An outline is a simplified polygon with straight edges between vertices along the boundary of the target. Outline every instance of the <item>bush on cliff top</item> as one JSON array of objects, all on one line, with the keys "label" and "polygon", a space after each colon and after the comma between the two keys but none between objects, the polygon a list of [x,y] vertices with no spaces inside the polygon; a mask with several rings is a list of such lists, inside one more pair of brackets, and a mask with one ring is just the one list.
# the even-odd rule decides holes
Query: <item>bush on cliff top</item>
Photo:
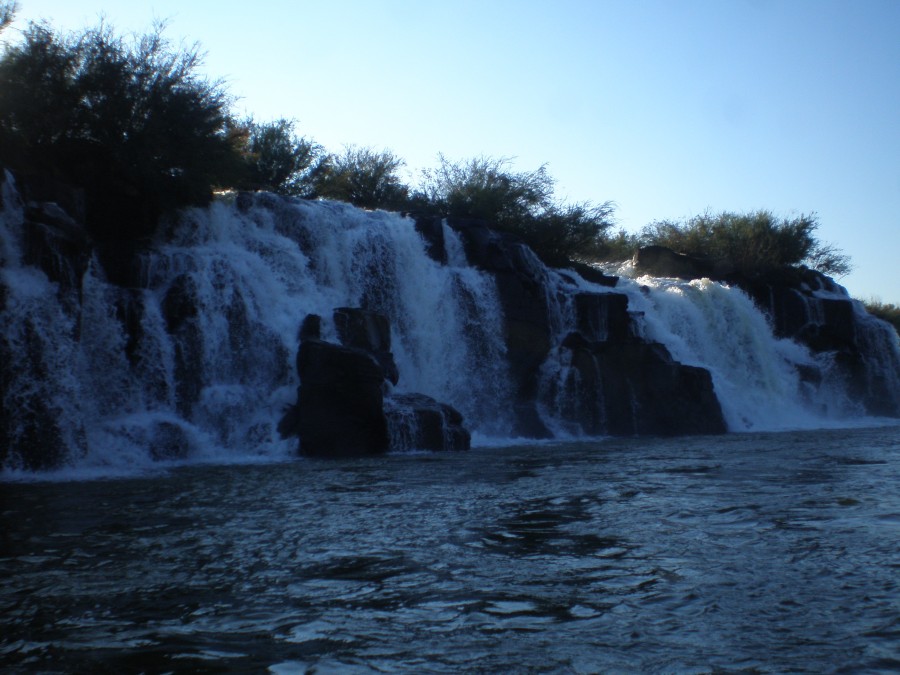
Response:
[{"label": "bush on cliff top", "polygon": [[793,219],[777,219],[771,212],[763,210],[745,214],[725,212],[717,215],[704,214],[682,222],[670,221],[658,221],[647,226],[640,235],[640,245],[659,245],[694,256],[728,261],[741,273],[767,272],[804,264],[827,275],[840,277],[846,275],[851,269],[849,258],[832,246],[818,241],[814,234],[818,223],[815,215],[802,215]]},{"label": "bush on cliff top", "polygon": [[76,34],[57,34],[45,24],[32,23],[24,32],[20,45],[7,45],[0,62],[0,163],[16,170],[53,176],[85,190],[88,224],[94,235],[102,239],[130,239],[151,233],[161,213],[178,207],[209,202],[212,186],[231,183],[241,168],[241,158],[228,114],[229,99],[222,85],[197,76],[202,57],[196,46],[175,49],[163,36],[161,24],[145,35],[124,39],[103,24]]},{"label": "bush on cliff top", "polygon": [[[197,46],[175,48],[163,37],[161,24],[148,33],[125,40],[104,25],[75,34],[55,34],[45,23],[31,23],[18,46],[7,44],[0,60],[0,165],[27,173],[45,174],[85,189],[88,228],[99,239],[132,241],[152,234],[162,214],[184,206],[204,204],[211,199],[213,188],[264,189],[295,196],[338,199],[363,207],[475,218],[521,237],[549,265],[624,259],[639,245],[657,244],[697,256],[727,259],[742,273],[764,272],[804,263],[828,275],[841,276],[850,272],[849,257],[812,236],[818,225],[814,215],[779,221],[770,213],[703,215],[684,222],[660,221],[647,226],[639,236],[620,231],[610,237],[613,204],[563,203],[554,198],[554,182],[544,165],[531,172],[513,172],[508,160],[481,157],[454,163],[439,155],[439,166],[422,172],[422,181],[414,190],[398,175],[405,162],[388,151],[349,147],[341,154],[326,154],[319,144],[295,134],[293,121],[282,119],[269,123],[235,120],[230,113],[231,100],[221,83],[197,76],[202,59]],[[9,26],[16,9],[16,2],[0,0],[0,31]]]},{"label": "bush on cliff top", "polygon": [[875,300],[869,300],[862,303],[867,312],[892,324],[900,336],[900,306],[890,303],[886,303]]},{"label": "bush on cliff top", "polygon": [[244,163],[244,171],[235,187],[250,190],[264,190],[292,196],[309,197],[314,194],[313,180],[325,160],[323,147],[311,140],[295,134],[295,121],[282,118],[271,122],[257,122],[251,118],[237,125],[238,133],[243,137],[240,145]]},{"label": "bush on cliff top", "polygon": [[311,175],[311,191],[313,196],[348,202],[363,208],[380,208],[388,210],[404,210],[408,204],[409,189],[398,173],[406,163],[388,150],[376,151],[370,148],[349,146],[340,154],[328,154]]},{"label": "bush on cliff top", "polygon": [[613,205],[608,202],[597,206],[588,202],[565,205],[554,200],[554,182],[544,165],[531,172],[513,172],[507,159],[474,158],[464,162],[452,162],[440,155],[438,168],[424,171],[422,184],[411,200],[414,208],[443,215],[481,219],[498,228],[518,235],[549,265],[564,265],[571,260],[584,261],[596,260],[603,253],[605,233],[612,224]]}]

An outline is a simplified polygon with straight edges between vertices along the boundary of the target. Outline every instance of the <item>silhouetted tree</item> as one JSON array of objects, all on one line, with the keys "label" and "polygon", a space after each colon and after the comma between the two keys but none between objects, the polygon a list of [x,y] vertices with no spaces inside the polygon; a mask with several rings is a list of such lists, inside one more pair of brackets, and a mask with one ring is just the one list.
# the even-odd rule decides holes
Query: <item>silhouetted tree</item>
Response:
[{"label": "silhouetted tree", "polygon": [[12,22],[18,9],[18,3],[14,1],[5,1],[0,3],[0,32],[6,29]]},{"label": "silhouetted tree", "polygon": [[552,204],[553,182],[544,165],[532,172],[512,172],[509,160],[482,157],[474,158],[464,162],[451,162],[444,155],[439,155],[439,167],[424,171],[420,192],[426,201],[446,215],[463,217],[480,218],[504,229],[516,229],[529,218],[537,215]]},{"label": "silhouetted tree", "polygon": [[230,183],[241,167],[238,141],[228,120],[229,99],[221,83],[208,81],[197,74],[202,58],[196,46],[175,49],[163,35],[163,25],[157,24],[150,32],[125,40],[103,24],[76,34],[57,34],[46,23],[33,23],[25,30],[21,44],[8,45],[0,61],[0,162],[20,171],[48,174],[85,189],[89,228],[100,239],[131,239],[149,234],[162,213],[181,206],[208,203],[214,186]]},{"label": "silhouetted tree", "polygon": [[376,151],[370,148],[350,146],[341,154],[327,156],[321,164],[314,170],[312,178],[315,196],[324,198],[345,201],[364,208],[381,208],[389,210],[401,210],[408,204],[409,188],[397,173],[406,163],[388,150]]},{"label": "silhouetted tree", "polygon": [[833,247],[819,242],[814,235],[818,223],[815,215],[802,215],[793,219],[777,219],[771,212],[762,210],[745,214],[726,212],[716,215],[706,214],[692,218],[685,222],[659,221],[648,225],[640,235],[643,245],[656,244],[695,256],[728,260],[742,273],[764,272],[805,264],[825,274],[841,276],[850,272],[850,259]]},{"label": "silhouetted tree", "polygon": [[323,147],[313,141],[296,135],[294,121],[281,118],[269,123],[258,123],[250,119],[241,125],[246,132],[245,158],[247,173],[244,187],[267,190],[282,194],[304,197],[312,196],[314,190],[313,177],[318,165],[323,159]]},{"label": "silhouetted tree", "polygon": [[594,205],[588,202],[569,205],[559,204],[554,199],[554,182],[544,165],[532,172],[513,172],[509,160],[481,157],[455,163],[439,154],[439,167],[424,171],[422,185],[412,200],[416,208],[446,215],[482,219],[493,227],[519,235],[548,265],[565,265],[569,260],[592,261],[602,256],[605,231],[612,225],[612,203]]}]

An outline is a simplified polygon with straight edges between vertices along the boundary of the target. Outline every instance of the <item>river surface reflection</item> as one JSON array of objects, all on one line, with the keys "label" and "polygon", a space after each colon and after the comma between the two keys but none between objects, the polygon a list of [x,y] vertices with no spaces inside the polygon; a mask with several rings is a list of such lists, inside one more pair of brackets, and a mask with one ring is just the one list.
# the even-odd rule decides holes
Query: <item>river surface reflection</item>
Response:
[{"label": "river surface reflection", "polygon": [[900,669],[900,427],[674,439],[635,439],[477,449],[464,454],[412,455],[334,462],[300,461],[278,465],[185,467],[152,477],[74,482],[0,484],[0,665],[7,672],[546,672],[894,672]]}]

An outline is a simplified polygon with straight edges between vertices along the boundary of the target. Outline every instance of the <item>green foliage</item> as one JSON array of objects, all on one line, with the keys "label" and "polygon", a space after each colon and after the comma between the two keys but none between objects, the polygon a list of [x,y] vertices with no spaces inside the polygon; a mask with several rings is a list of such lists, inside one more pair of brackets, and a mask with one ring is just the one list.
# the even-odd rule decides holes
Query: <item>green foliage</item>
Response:
[{"label": "green foliage", "polygon": [[228,122],[228,98],[220,83],[207,81],[196,74],[202,59],[197,47],[175,49],[163,36],[163,25],[156,25],[151,32],[125,40],[105,25],[68,35],[54,33],[46,24],[30,24],[20,45],[8,46],[0,61],[0,162],[20,171],[49,174],[86,190],[88,223],[96,237],[114,239],[139,237],[150,233],[161,213],[186,205],[207,203],[213,186],[232,182],[240,167],[238,140]]},{"label": "green foliage", "polygon": [[600,261],[615,262],[630,261],[641,244],[639,235],[630,233],[623,229],[620,229],[611,236],[606,236],[602,239],[601,246],[601,250],[596,258]]},{"label": "green foliage", "polygon": [[345,201],[363,208],[381,208],[391,210],[400,210],[408,203],[409,189],[399,175],[399,171],[406,163],[388,150],[376,151],[370,148],[350,146],[341,155],[328,155],[314,170],[311,177],[314,195],[321,198]]},{"label": "green foliage", "polygon": [[424,171],[421,192],[427,202],[448,216],[479,218],[506,230],[517,230],[528,220],[550,207],[553,193],[553,182],[544,165],[532,172],[515,173],[509,169],[509,160],[480,157],[457,163],[451,162],[439,154],[439,167]]},{"label": "green foliage", "polygon": [[480,157],[463,162],[453,163],[440,154],[438,168],[424,171],[422,185],[412,201],[418,209],[450,216],[480,219],[497,228],[518,235],[549,265],[565,265],[569,260],[590,261],[598,259],[604,250],[603,237],[610,225],[613,208],[610,203],[595,205],[588,203],[565,205],[554,202],[554,182],[544,165],[531,172],[513,172],[509,160]]},{"label": "green foliage", "polygon": [[246,137],[243,150],[247,173],[240,188],[266,190],[281,194],[304,197],[311,196],[313,188],[312,181],[318,164],[323,158],[323,148],[314,141],[295,135],[295,121],[282,119],[266,123],[258,123],[250,119],[239,125]]},{"label": "green foliage", "polygon": [[641,245],[662,245],[679,252],[695,256],[729,261],[738,271],[744,273],[765,272],[805,264],[825,274],[836,276],[846,275],[851,269],[849,258],[833,247],[819,242],[813,234],[819,226],[815,215],[802,215],[798,218],[778,220],[769,210],[744,214],[725,212],[714,216],[709,214],[692,218],[685,222],[659,221],[648,225],[640,235]]},{"label": "green foliage", "polygon": [[0,33],[2,33],[12,22],[18,9],[18,4],[14,1],[5,1],[0,3]]},{"label": "green foliage", "polygon": [[867,312],[892,324],[899,336],[900,334],[900,306],[890,303],[886,303],[872,299],[862,303]]}]

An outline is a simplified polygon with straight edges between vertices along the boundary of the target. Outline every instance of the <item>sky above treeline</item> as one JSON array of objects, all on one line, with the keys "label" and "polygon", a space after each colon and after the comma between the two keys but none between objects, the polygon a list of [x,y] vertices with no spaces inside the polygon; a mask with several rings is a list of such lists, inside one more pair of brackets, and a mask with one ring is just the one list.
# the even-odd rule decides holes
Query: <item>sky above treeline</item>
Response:
[{"label": "sky above treeline", "polygon": [[[96,25],[101,17],[121,33],[145,32],[156,19],[167,21],[166,35],[176,43],[199,43],[206,54],[204,70],[213,79],[222,78],[237,100],[235,110],[265,121],[285,117],[297,120],[297,131],[335,152],[350,144],[389,150],[406,161],[409,182],[415,182],[421,170],[437,165],[438,152],[455,161],[478,156],[511,158],[516,171],[531,171],[545,163],[557,182],[557,195],[568,202],[615,202],[618,225],[633,233],[656,219],[683,219],[708,212],[770,210],[781,218],[817,213],[820,238],[851,256],[855,270],[839,281],[856,297],[900,304],[900,1],[894,0],[503,0],[329,0],[258,0],[252,4],[202,0],[20,0],[16,29],[41,18],[62,31]],[[3,38],[18,39],[13,29]]]}]

